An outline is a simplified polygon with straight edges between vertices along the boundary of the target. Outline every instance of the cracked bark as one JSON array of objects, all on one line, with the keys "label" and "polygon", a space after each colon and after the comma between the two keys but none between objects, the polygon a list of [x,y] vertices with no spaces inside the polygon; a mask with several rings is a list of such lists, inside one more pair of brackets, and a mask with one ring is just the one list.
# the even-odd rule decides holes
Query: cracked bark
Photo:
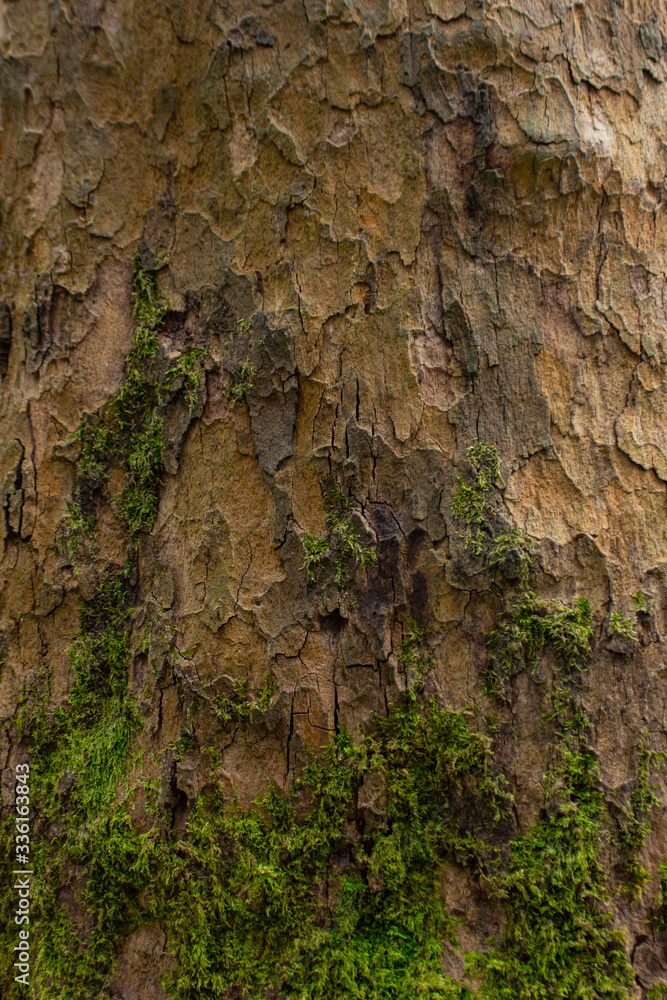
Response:
[{"label": "cracked bark", "polygon": [[[70,440],[82,414],[96,412],[119,387],[132,336],[131,257],[138,248],[170,254],[160,280],[173,309],[164,347],[202,346],[212,358],[202,416],[176,431],[155,531],[140,547],[137,615],[158,607],[165,630],[141,748],[149,762],[181,734],[186,703],[163,665],[170,649],[196,647],[196,671],[183,664],[182,688],[214,692],[247,672],[255,688],[271,670],[280,694],[254,737],[237,730],[223,750],[221,777],[243,802],[288,779],[326,735],[384,713],[406,679],[397,659],[399,612],[417,616],[430,627],[437,660],[427,691],[452,706],[485,705],[481,637],[493,624],[496,605],[459,571],[466,558],[449,508],[468,445],[478,438],[499,446],[512,516],[535,539],[545,597],[589,597],[600,638],[611,606],[630,613],[630,594],[642,589],[653,602],[649,641],[626,658],[597,642],[586,693],[605,789],[624,787],[645,732],[655,750],[665,747],[667,397],[665,62],[666,12],[645,0],[515,4],[435,0],[372,4],[275,1],[250,12],[242,3],[146,4],[138,23],[128,3],[6,4],[2,16],[2,219],[0,225],[0,459],[4,555],[0,565],[1,695],[7,774],[19,751],[15,717],[24,686],[46,668],[61,701],[73,681],[65,648],[76,633],[78,601],[106,570],[122,564],[124,538],[109,514],[87,583],[63,557],[57,542],[76,475]],[[325,530],[318,480],[331,473],[357,501],[378,539],[378,570],[359,575],[349,615],[324,614],[301,569],[303,530]],[[642,903],[616,908],[638,962],[638,996],[667,979],[663,937],[646,934],[667,832],[667,810],[660,808],[642,858],[652,877]],[[525,723],[531,696],[523,688],[511,722],[517,739],[506,763],[517,794],[517,825],[524,830],[539,814],[545,747],[538,727]],[[261,372],[245,404],[229,406],[224,381],[247,352]],[[132,997],[140,988],[128,945],[115,982],[118,995]],[[203,754],[192,759],[191,796],[212,780]],[[229,327],[241,319],[253,326],[225,349]],[[159,955],[147,965],[159,997]],[[137,667],[133,683],[142,690],[148,667]]]}]

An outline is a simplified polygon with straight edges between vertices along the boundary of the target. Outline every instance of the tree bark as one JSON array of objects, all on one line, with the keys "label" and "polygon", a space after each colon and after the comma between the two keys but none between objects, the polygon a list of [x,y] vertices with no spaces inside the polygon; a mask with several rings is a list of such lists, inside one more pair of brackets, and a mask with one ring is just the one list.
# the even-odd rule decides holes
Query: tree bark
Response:
[{"label": "tree bark", "polygon": [[[652,997],[667,989],[667,902],[662,896],[665,838],[667,483],[665,244],[667,12],[649,0],[290,0],[134,3],[124,0],[15,0],[1,4],[0,447],[3,547],[0,568],[0,686],[4,869],[0,920],[2,995],[75,998],[250,997]],[[15,979],[16,834],[17,764],[30,765],[31,906],[29,991]]]}]

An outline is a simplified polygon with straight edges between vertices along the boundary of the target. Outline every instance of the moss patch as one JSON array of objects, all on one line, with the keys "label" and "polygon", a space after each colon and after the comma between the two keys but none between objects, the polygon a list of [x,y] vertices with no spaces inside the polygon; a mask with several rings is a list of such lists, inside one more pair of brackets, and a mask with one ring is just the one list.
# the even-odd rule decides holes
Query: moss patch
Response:
[{"label": "moss patch", "polygon": [[563,749],[560,795],[551,797],[550,815],[537,822],[529,832],[511,845],[510,864],[490,881],[491,892],[507,906],[509,923],[500,948],[494,947],[489,954],[469,957],[469,968],[485,979],[480,995],[495,1000],[569,1000],[574,997],[584,1000],[621,1000],[628,997],[634,978],[626,957],[624,936],[615,930],[608,906],[610,896],[606,872],[601,862],[604,845],[604,802],[600,789],[596,760],[586,751]]},{"label": "moss patch", "polygon": [[[39,796],[34,914],[39,931],[35,983],[40,1000],[103,998],[120,946],[143,922],[161,922],[176,966],[166,985],[174,1000],[284,997],[305,1000],[407,1000],[413,996],[443,1000],[529,1000],[622,998],[632,982],[622,936],[614,930],[609,910],[610,891],[602,857],[610,836],[597,765],[584,741],[588,726],[579,691],[593,636],[590,608],[584,599],[569,605],[541,600],[534,591],[535,568],[529,539],[509,529],[496,538],[475,518],[497,504],[493,493],[499,472],[493,449],[478,449],[472,462],[482,486],[474,503],[459,492],[459,517],[471,512],[468,544],[501,572],[510,556],[518,566],[514,593],[489,636],[492,688],[506,696],[515,672],[533,668],[548,647],[558,661],[552,689],[556,750],[543,817],[505,850],[511,801],[502,775],[497,773],[490,738],[469,727],[467,715],[422,699],[423,677],[433,665],[426,628],[405,617],[399,655],[408,680],[406,695],[364,734],[339,733],[319,751],[285,792],[273,788],[247,810],[224,803],[222,789],[212,783],[195,803],[185,834],[178,834],[157,810],[148,832],[135,831],[128,806],[143,780],[132,769],[139,715],[127,688],[134,576],[132,565],[104,579],[93,600],[82,604],[80,631],[70,650],[75,682],[66,705],[52,712],[47,681],[31,694],[23,721]],[[505,934],[484,953],[467,956],[468,978],[456,983],[442,972],[442,941],[456,942],[456,922],[448,913],[442,878],[447,862],[468,867],[479,888],[505,907],[508,919]],[[315,572],[326,550],[341,581],[376,554],[362,544],[352,521],[351,502],[332,487],[323,490],[329,536],[306,569]],[[624,838],[627,858],[635,857],[645,839],[652,800],[649,757],[644,756]],[[251,724],[254,710],[267,708],[274,690],[269,682],[254,699],[242,681],[217,707],[223,726]],[[149,312],[137,311],[136,363],[155,358],[155,273],[135,285]],[[127,482],[142,483],[156,503],[159,478],[132,480],[130,464],[114,447],[98,455],[93,436],[84,440],[84,478],[112,455],[125,463]],[[178,385],[189,408],[196,397],[195,361],[182,357],[180,370],[166,369],[158,384]],[[135,536],[148,530],[155,517],[142,515],[126,523]],[[139,437],[154,419],[143,409],[133,425]],[[103,418],[96,430],[113,435],[116,417]],[[175,750],[194,749],[186,732]],[[5,939],[14,932],[3,910]]]},{"label": "moss patch", "polygon": [[336,485],[322,482],[321,485],[326,521],[329,531],[326,536],[317,536],[309,532],[305,533],[303,539],[305,558],[301,568],[305,569],[310,579],[316,581],[318,569],[328,560],[332,562],[335,573],[335,582],[341,586],[356,570],[358,566],[374,565],[378,557],[372,545],[363,546],[358,532],[351,519],[353,511],[350,499],[342,493]]},{"label": "moss patch", "polygon": [[[283,996],[306,998],[397,998],[411,995],[459,997],[462,989],[443,975],[440,962],[443,937],[452,937],[454,928],[439,884],[443,860],[456,856],[477,865],[488,851],[478,833],[501,818],[508,802],[501,777],[494,775],[489,740],[469,729],[463,714],[407,699],[384,719],[376,719],[374,733],[355,741],[344,731],[314,758],[286,795],[273,790],[248,810],[228,809],[215,789],[197,803],[184,841],[171,844],[151,865],[159,874],[152,898],[152,913],[167,925],[179,969],[170,982],[170,994],[179,1000],[217,997],[240,989],[240,995],[263,997],[269,989]],[[379,827],[359,825],[357,799],[362,787],[377,787],[383,821]],[[459,799],[467,802],[467,809],[454,808]]]},{"label": "moss patch", "polygon": [[135,328],[133,345],[127,357],[123,384],[101,413],[82,421],[79,431],[82,448],[77,496],[80,510],[85,506],[84,499],[104,484],[114,463],[120,464],[125,474],[120,494],[114,498],[117,511],[130,533],[136,537],[151,530],[156,519],[165,445],[164,413],[167,405],[172,402],[192,413],[198,400],[198,390],[203,376],[202,351],[197,349],[187,350],[171,365],[160,346],[158,335],[169,304],[160,297],[157,275],[161,265],[143,266],[138,252],[134,259]]}]

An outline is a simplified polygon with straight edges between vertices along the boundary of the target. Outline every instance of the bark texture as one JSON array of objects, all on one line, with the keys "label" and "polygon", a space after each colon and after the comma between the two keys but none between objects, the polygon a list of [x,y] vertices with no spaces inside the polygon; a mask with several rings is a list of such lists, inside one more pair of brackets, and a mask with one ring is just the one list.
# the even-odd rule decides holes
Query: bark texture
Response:
[{"label": "bark texture", "polygon": [[[3,548],[0,570],[0,757],[5,815],[13,816],[15,762],[46,760],[48,739],[82,683],[75,652],[97,628],[80,617],[122,575],[128,672],[121,697],[137,706],[124,774],[100,817],[126,806],[135,835],[159,828],[185,843],[190,818],[214,787],[244,810],[273,786],[285,792],[316,751],[349,730],[357,744],[401,700],[426,714],[429,696],[491,740],[493,775],[504,774],[515,801],[487,838],[500,850],[498,862],[443,850],[436,888],[450,914],[464,921],[438,960],[455,993],[424,983],[424,996],[498,996],[487,968],[464,967],[466,953],[510,948],[516,913],[489,884],[536,825],[584,808],[564,775],[563,748],[586,756],[600,800],[597,854],[610,895],[593,906],[622,937],[629,972],[583,996],[653,996],[667,981],[667,946],[660,890],[667,835],[660,753],[666,745],[667,219],[667,12],[654,0],[291,0],[246,4],[241,0],[14,0],[1,4],[0,463]],[[164,976],[189,962],[176,950],[187,931],[149,907],[145,889],[122,898],[118,934],[89,984],[60,985],[51,958],[34,959],[33,996],[144,998],[331,995],[279,982],[250,985],[227,971],[217,984],[170,986]],[[105,457],[90,435],[118,418],[118,397],[131,369],[138,275],[145,277],[157,308],[146,323],[158,340],[138,366],[156,389],[157,443],[145,511],[133,522],[121,498],[133,458],[118,438],[97,480],[85,459]],[[388,892],[389,878],[359,858],[370,831],[399,828],[386,814],[382,780],[361,768],[328,875],[313,874],[314,926],[326,931],[339,900],[341,857],[375,893]],[[512,613],[529,588],[536,618],[589,601],[592,653],[571,668],[566,715],[550,720],[562,651],[552,631],[531,659]],[[90,864],[65,853],[48,886],[86,953],[101,918],[85,900]],[[82,772],[72,765],[58,786],[61,820],[33,799],[33,842],[56,847]],[[495,446],[502,464],[485,493],[469,448]],[[486,638],[499,624],[520,637],[504,667]],[[479,536],[454,502],[464,485],[478,498]],[[515,989],[514,996],[569,997],[547,979]],[[466,781],[446,806],[467,830]],[[575,702],[586,718],[570,739],[563,720]],[[649,873],[634,893],[625,877],[634,864]],[[154,818],[139,778],[152,783],[159,800]],[[126,440],[149,419],[134,412]],[[531,947],[520,940],[513,953],[520,964]],[[528,561],[535,578],[524,586],[520,568]]]}]

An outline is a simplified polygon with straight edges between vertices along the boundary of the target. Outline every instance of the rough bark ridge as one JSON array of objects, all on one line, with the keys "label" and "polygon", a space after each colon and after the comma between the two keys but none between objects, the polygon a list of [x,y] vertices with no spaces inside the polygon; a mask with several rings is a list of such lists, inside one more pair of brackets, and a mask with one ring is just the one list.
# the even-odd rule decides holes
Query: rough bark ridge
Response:
[{"label": "rough bark ridge", "polygon": [[[661,896],[667,827],[661,753],[666,747],[667,387],[666,220],[667,20],[664,5],[646,0],[287,0],[246,5],[240,0],[17,0],[1,4],[0,463],[3,551],[0,567],[0,694],[5,848],[11,852],[16,761],[31,761],[35,863],[33,997],[282,997],[657,997],[667,988],[667,905]],[[13,981],[12,854],[3,869],[2,996],[26,995]]]}]

